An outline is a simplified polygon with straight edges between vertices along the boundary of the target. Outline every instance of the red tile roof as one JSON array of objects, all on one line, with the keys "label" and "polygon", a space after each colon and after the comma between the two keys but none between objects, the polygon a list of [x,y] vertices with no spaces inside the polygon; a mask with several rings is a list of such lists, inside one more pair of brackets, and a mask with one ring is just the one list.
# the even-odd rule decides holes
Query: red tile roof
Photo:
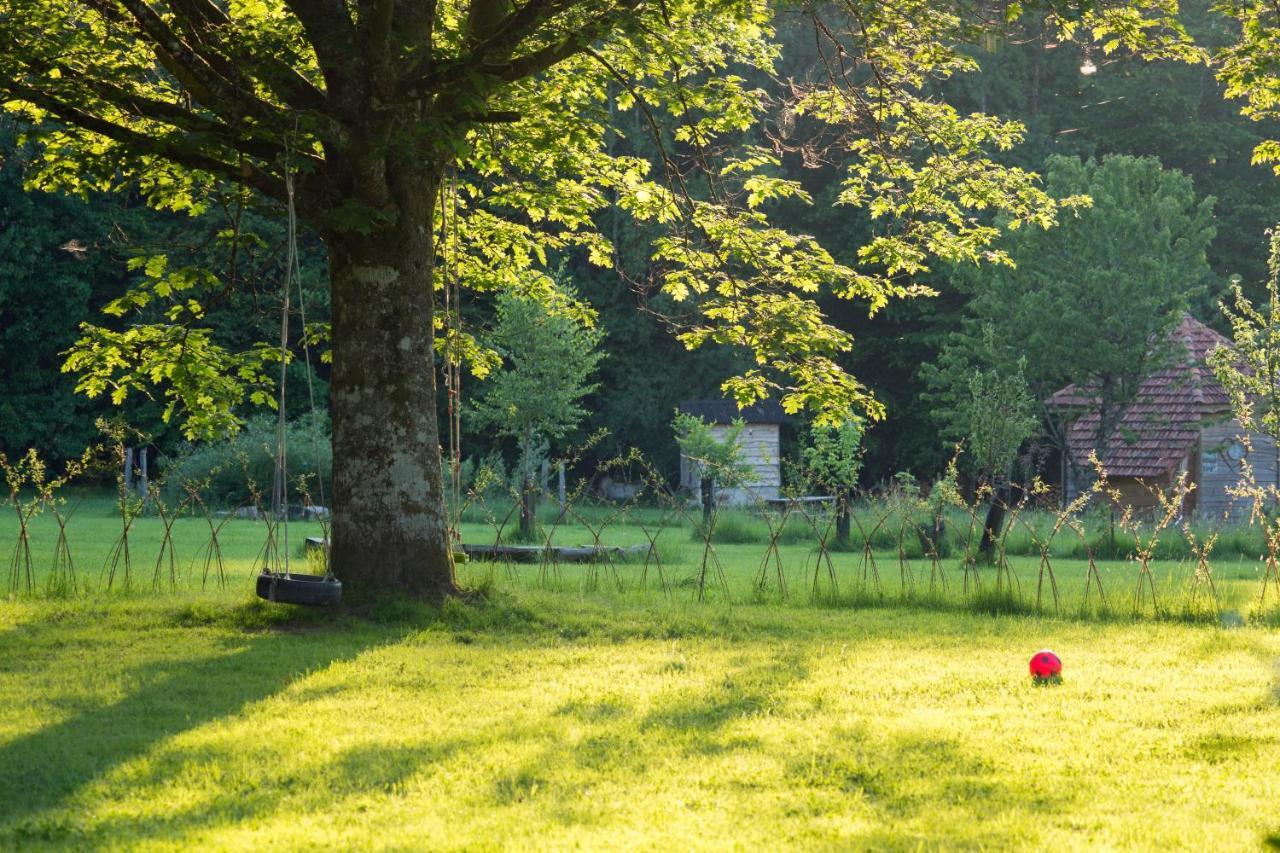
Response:
[{"label": "red tile roof", "polygon": [[[1232,346],[1226,338],[1188,315],[1184,316],[1170,337],[1185,349],[1178,364],[1154,373],[1142,385],[1133,404],[1129,406],[1111,437],[1103,465],[1112,477],[1158,477],[1174,470],[1194,445],[1205,423],[1222,417],[1229,412],[1229,398],[1206,363],[1206,357],[1217,345]],[[1051,408],[1087,411],[1071,425],[1068,443],[1073,456],[1082,463],[1094,448],[1099,419],[1097,412],[1088,411],[1094,404],[1093,399],[1072,384],[1056,393],[1050,399]]]}]

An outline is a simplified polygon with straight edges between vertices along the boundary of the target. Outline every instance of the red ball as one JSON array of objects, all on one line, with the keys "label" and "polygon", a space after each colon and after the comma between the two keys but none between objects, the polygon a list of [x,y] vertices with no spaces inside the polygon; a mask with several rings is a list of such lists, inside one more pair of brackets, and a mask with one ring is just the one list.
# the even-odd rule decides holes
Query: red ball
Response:
[{"label": "red ball", "polygon": [[1060,676],[1062,668],[1062,663],[1059,657],[1053,652],[1046,649],[1036,653],[1030,660],[1030,673],[1037,679],[1052,679]]}]

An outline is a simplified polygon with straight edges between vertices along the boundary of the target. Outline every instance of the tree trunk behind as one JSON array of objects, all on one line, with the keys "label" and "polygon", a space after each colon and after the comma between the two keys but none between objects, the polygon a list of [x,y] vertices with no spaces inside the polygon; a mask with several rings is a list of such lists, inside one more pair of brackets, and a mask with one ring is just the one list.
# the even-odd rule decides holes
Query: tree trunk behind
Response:
[{"label": "tree trunk behind", "polygon": [[714,486],[714,479],[703,476],[700,480],[700,486],[704,528],[709,528],[714,512],[715,503]]},{"label": "tree trunk behind", "polygon": [[836,488],[836,512],[835,523],[837,544],[842,547],[848,547],[850,543],[851,532],[850,499],[850,489],[844,485]]},{"label": "tree trunk behind", "polygon": [[1011,489],[1007,483],[1003,483],[997,488],[992,497],[984,525],[979,547],[979,554],[987,561],[993,559],[995,547],[1002,530],[1006,513],[1011,496]]},{"label": "tree trunk behind", "polygon": [[520,510],[519,533],[522,541],[529,542],[534,540],[537,500],[539,490],[532,475],[526,473],[522,480],[520,500]]},{"label": "tree trunk behind", "polygon": [[332,300],[333,515],[331,561],[335,575],[354,589],[389,587],[436,599],[456,591],[446,509],[436,407],[432,283],[433,250],[432,217],[439,177],[424,169],[414,174],[400,176],[395,198],[398,213],[395,224],[366,235],[350,234],[328,239]]}]

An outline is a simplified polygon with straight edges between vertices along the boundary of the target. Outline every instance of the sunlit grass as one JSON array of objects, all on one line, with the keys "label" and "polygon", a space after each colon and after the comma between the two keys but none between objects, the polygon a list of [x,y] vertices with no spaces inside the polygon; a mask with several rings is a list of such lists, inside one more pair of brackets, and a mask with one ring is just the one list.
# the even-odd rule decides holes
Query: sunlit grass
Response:
[{"label": "sunlit grass", "polygon": [[[90,603],[9,603],[0,626],[0,846],[423,847],[732,847],[1101,846],[1233,848],[1252,846],[1279,829],[1280,751],[1275,676],[1280,640],[1258,627],[1227,630],[1172,623],[1091,623],[914,610],[638,602],[608,596],[576,597],[529,590],[484,604],[299,617],[230,595]],[[1055,648],[1067,663],[1064,684],[1042,689],[1029,682],[1025,660],[1041,645]]]},{"label": "sunlit grass", "polygon": [[[229,587],[201,583],[199,554],[208,532],[198,518],[174,526],[180,577],[176,590],[150,591],[160,526],[153,518],[136,522],[133,591],[106,590],[103,571],[119,525],[107,509],[85,505],[72,543],[80,591],[60,597],[20,594],[0,604],[0,847],[425,848],[1133,847],[1248,848],[1280,831],[1280,741],[1275,610],[1258,605],[1259,569],[1251,560],[1217,564],[1218,604],[1188,614],[1190,564],[1165,562],[1156,571],[1163,618],[1132,619],[1133,564],[1111,560],[1101,565],[1109,610],[1081,610],[1084,563],[1056,559],[1063,616],[1035,615],[1037,561],[1017,557],[1014,595],[985,567],[966,595],[959,561],[943,561],[947,590],[929,588],[930,561],[876,553],[881,589],[862,581],[860,553],[834,554],[835,589],[811,544],[782,546],[784,596],[772,565],[759,588],[760,544],[716,545],[725,583],[710,573],[704,602],[696,601],[702,547],[684,527],[663,532],[662,566],[637,560],[599,566],[464,563],[460,579],[485,597],[441,609],[390,600],[327,613],[269,605],[249,597],[265,527],[259,522],[229,521],[222,535]],[[1064,657],[1065,682],[1037,688],[1026,673],[1029,656],[1046,645]],[[32,535],[38,572],[47,572],[57,531],[42,519]],[[636,526],[618,526],[604,544],[647,542]],[[565,527],[557,541],[590,545],[586,528]],[[483,542],[489,527],[468,524],[464,538]],[[290,525],[295,542],[319,526]],[[12,529],[0,522],[0,546],[12,545]]]}]

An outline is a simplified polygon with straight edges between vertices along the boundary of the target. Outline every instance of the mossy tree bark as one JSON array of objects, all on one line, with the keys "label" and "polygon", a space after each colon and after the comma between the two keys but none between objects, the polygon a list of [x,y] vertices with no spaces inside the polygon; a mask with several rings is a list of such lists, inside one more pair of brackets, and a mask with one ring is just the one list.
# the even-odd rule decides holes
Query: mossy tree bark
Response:
[{"label": "mossy tree bark", "polygon": [[334,460],[334,507],[331,558],[335,575],[357,587],[394,587],[427,597],[444,597],[456,591],[445,502],[436,406],[432,271],[434,255],[432,217],[440,179],[439,169],[415,165],[391,172],[386,180],[395,221],[369,234],[327,235],[332,295],[333,362],[331,396]]}]

